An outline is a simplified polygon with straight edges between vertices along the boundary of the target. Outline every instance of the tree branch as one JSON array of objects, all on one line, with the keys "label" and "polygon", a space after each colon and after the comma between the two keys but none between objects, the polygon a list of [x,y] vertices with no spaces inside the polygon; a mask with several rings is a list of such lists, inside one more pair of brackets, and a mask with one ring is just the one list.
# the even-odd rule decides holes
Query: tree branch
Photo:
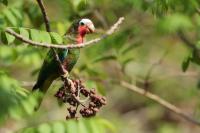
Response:
[{"label": "tree branch", "polygon": [[198,126],[200,126],[200,122],[192,118],[186,114],[179,108],[165,100],[158,96],[150,92],[146,91],[145,90],[134,85],[130,84],[125,81],[121,81],[120,84],[121,86],[126,88],[139,94],[148,98],[149,99],[150,99],[158,103],[164,107],[168,109],[181,117],[190,122]]},{"label": "tree branch", "polygon": [[46,27],[46,29],[49,33],[51,31],[49,21],[48,16],[46,11],[42,0],[37,0],[39,6],[43,15],[44,22]]},{"label": "tree branch", "polygon": [[193,43],[186,37],[182,31],[178,31],[178,33],[177,33],[179,37],[184,43],[184,44],[190,48],[197,50],[195,49],[197,49],[194,43]]},{"label": "tree branch", "polygon": [[117,22],[103,35],[101,37],[91,40],[87,42],[83,43],[76,45],[78,44],[59,44],[61,45],[57,44],[45,43],[35,42],[27,38],[26,38],[15,32],[12,29],[8,28],[4,31],[11,35],[15,36],[17,39],[30,45],[38,46],[43,47],[50,48],[67,49],[72,49],[81,48],[91,45],[93,45],[110,35],[114,33],[121,23],[123,22],[124,18],[125,17],[120,17],[122,18],[119,18]]}]

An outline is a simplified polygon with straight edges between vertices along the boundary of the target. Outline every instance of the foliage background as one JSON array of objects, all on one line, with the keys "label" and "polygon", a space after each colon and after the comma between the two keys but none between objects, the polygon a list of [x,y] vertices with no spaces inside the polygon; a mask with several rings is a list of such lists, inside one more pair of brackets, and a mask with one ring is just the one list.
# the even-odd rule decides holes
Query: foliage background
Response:
[{"label": "foliage background", "polygon": [[[196,119],[200,120],[200,103],[199,98],[200,94],[199,90],[200,86],[199,69],[198,65],[200,60],[198,55],[192,56],[193,50],[187,47],[176,34],[180,30],[184,32],[199,48],[200,18],[198,11],[200,4],[198,0],[117,0],[44,0],[50,20],[53,31],[63,35],[69,25],[75,18],[84,17],[91,18],[94,22],[97,29],[97,34],[88,36],[88,40],[98,36],[111,26],[119,17],[124,16],[125,21],[118,32],[94,46],[81,49],[81,56],[77,64],[72,73],[72,77],[76,76],[84,80],[89,88],[94,87],[98,88],[98,91],[107,97],[108,103],[98,115],[97,119],[87,120],[81,120],[78,125],[73,121],[69,122],[65,122],[66,107],[59,107],[55,98],[53,95],[60,86],[60,81],[54,83],[46,96],[39,111],[34,113],[32,108],[35,104],[34,96],[30,95],[29,93],[36,79],[47,50],[43,48],[32,47],[23,45],[16,42],[8,45],[0,44],[0,119],[1,125],[0,132],[7,133],[25,129],[28,132],[66,132],[73,132],[78,127],[79,131],[92,132],[100,132],[147,133],[196,133],[200,132],[199,128],[184,120],[159,105],[120,86],[111,82],[110,79],[123,80],[128,80],[137,85],[154,93],[183,109]],[[8,0],[8,7],[0,3],[0,28],[3,32],[4,27],[23,27],[41,30],[45,30],[41,14],[36,1],[30,0]],[[153,66],[153,69],[148,79],[147,74]],[[188,70],[182,73],[182,68]],[[6,0],[1,0],[0,2],[6,2]],[[41,123],[51,122],[46,124]]]}]

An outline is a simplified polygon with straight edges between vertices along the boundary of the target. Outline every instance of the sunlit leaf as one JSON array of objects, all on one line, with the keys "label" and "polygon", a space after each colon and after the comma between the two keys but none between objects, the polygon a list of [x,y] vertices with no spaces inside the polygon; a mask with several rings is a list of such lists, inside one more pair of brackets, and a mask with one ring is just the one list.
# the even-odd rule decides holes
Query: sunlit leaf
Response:
[{"label": "sunlit leaf", "polygon": [[5,44],[11,44],[15,39],[15,37],[7,33],[3,32],[1,32],[1,41]]},{"label": "sunlit leaf", "polygon": [[65,133],[66,129],[65,130],[65,125],[64,127],[62,122],[55,122],[54,124],[53,122],[52,128],[52,132],[57,133],[55,132],[60,133]]},{"label": "sunlit leaf", "polygon": [[72,121],[74,120],[70,121],[67,121],[69,122],[65,123],[67,133],[76,133],[74,132],[78,133],[77,122],[78,121]]},{"label": "sunlit leaf", "polygon": [[21,35],[25,38],[29,38],[29,34],[28,30],[27,30],[23,28],[19,28],[20,35]]},{"label": "sunlit leaf", "polygon": [[116,132],[116,129],[114,125],[109,121],[105,119],[99,119],[97,120],[99,124],[104,126],[109,129],[113,132]]},{"label": "sunlit leaf", "polygon": [[6,25],[6,23],[3,15],[0,15],[0,33],[1,31]]},{"label": "sunlit leaf", "polygon": [[63,43],[63,39],[62,38],[58,33],[52,32],[49,34],[51,35],[52,43],[60,44]]},{"label": "sunlit leaf", "polygon": [[3,12],[5,16],[9,23],[13,26],[17,26],[18,24],[18,23],[17,19],[11,11],[7,9],[8,10],[4,10]]},{"label": "sunlit leaf", "polygon": [[[1,73],[0,76],[0,102],[1,106],[0,115],[0,122],[4,119],[8,117],[10,111],[14,113],[13,114],[12,116],[15,116],[15,118],[19,118],[18,115],[21,112],[18,110],[12,110],[12,108],[19,105],[22,100],[26,98],[27,94],[25,97],[24,93],[18,93],[19,91],[26,92],[24,89],[19,86],[18,82],[13,79],[9,77],[5,74]],[[16,91],[17,89],[18,91],[18,92]],[[14,115],[15,112],[16,115]],[[22,94],[24,95],[21,95]]]},{"label": "sunlit leaf", "polygon": [[[17,32],[22,36],[27,39],[29,39],[29,33],[27,29],[23,28],[17,28]],[[16,39],[15,42],[15,44],[21,44],[24,43],[20,40]]]},{"label": "sunlit leaf", "polygon": [[19,9],[15,8],[11,8],[10,10],[16,18],[17,18],[22,21],[23,17],[22,14]]},{"label": "sunlit leaf", "polygon": [[94,133],[100,133],[100,131],[98,129],[97,122],[96,121],[92,121],[90,118],[87,122],[86,120],[88,127],[89,131],[92,133],[96,132]]},{"label": "sunlit leaf", "polygon": [[8,46],[4,45],[5,46],[1,46],[0,49],[0,62],[5,65],[8,66],[6,65],[10,65],[17,59],[18,55],[15,47],[14,49],[12,46],[12,48]]},{"label": "sunlit leaf", "polygon": [[112,133],[114,132],[114,128],[112,124],[109,123],[109,121],[98,118],[93,118],[89,119],[79,119],[78,121],[74,120],[62,121],[55,121],[47,123],[43,123],[37,126],[25,128],[18,131],[17,133],[22,133],[26,132],[31,131],[31,133],[50,133],[106,133],[107,131],[111,131],[109,132]]},{"label": "sunlit leaf", "polygon": [[49,33],[45,31],[40,31],[40,37],[42,41],[42,42],[51,43],[51,37]]},{"label": "sunlit leaf", "polygon": [[40,42],[41,40],[40,36],[39,35],[39,31],[34,29],[30,29],[29,33],[30,31],[30,36],[33,41]]},{"label": "sunlit leaf", "polygon": [[43,132],[47,133],[51,133],[51,126],[47,123],[43,123],[45,124],[41,124],[37,129],[38,129],[38,133],[45,133]]},{"label": "sunlit leaf", "polygon": [[78,132],[81,133],[89,133],[87,127],[86,127],[84,122],[80,121],[79,123],[78,121]]},{"label": "sunlit leaf", "polygon": [[191,29],[193,26],[192,22],[191,21],[188,16],[181,14],[171,14],[173,15],[169,15],[160,20],[158,24],[158,30],[163,32],[166,33],[173,33],[178,31],[181,30]]}]

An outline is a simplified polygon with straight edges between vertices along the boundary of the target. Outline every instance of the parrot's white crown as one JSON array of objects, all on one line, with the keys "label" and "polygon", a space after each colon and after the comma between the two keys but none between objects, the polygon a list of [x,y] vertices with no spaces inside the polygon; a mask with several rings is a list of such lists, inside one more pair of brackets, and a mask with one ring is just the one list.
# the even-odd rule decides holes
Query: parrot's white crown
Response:
[{"label": "parrot's white crown", "polygon": [[82,23],[85,24],[92,24],[90,23],[94,24],[93,23],[90,19],[84,18],[80,20],[79,24],[81,25]]},{"label": "parrot's white crown", "polygon": [[93,23],[90,19],[84,18],[80,20],[79,25],[87,25],[93,32],[95,29],[94,24]]}]

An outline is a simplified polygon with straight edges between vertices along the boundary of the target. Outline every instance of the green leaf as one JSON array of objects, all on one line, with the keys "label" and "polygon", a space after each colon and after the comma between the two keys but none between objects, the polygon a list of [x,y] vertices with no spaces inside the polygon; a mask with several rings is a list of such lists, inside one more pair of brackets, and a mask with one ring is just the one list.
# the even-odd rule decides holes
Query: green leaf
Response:
[{"label": "green leaf", "polygon": [[17,59],[18,55],[15,47],[11,47],[6,45],[2,45],[0,48],[0,60],[2,64],[6,66],[11,65],[12,65],[13,62]]},{"label": "green leaf", "polygon": [[100,57],[99,57],[94,60],[93,59],[93,63],[95,63],[103,61],[112,60],[116,60],[118,58],[114,55],[105,55]]},{"label": "green leaf", "polygon": [[[15,80],[7,76],[6,74],[0,73],[0,103],[1,107],[0,114],[0,122],[4,121],[5,123],[4,119],[8,117],[9,116],[13,118],[17,118],[18,119],[23,112],[21,112],[20,108],[15,109],[17,108],[14,107],[18,107],[23,100],[28,96],[28,94],[25,89],[24,89],[20,87],[18,82]],[[20,92],[22,93],[19,93]]]},{"label": "green leaf", "polygon": [[87,82],[85,83],[88,88],[96,88],[97,87],[95,82],[91,80],[87,80]]},{"label": "green leaf", "polygon": [[188,68],[190,63],[190,59],[191,59],[189,55],[188,57],[186,57],[182,63],[182,71],[185,72]]},{"label": "green leaf", "polygon": [[7,6],[8,5],[8,1],[6,0],[0,0],[0,2]]},{"label": "green leaf", "polygon": [[38,128],[38,133],[51,133],[51,126],[47,123],[43,123],[45,124],[41,124]]},{"label": "green leaf", "polygon": [[32,40],[37,42],[41,42],[40,33],[39,31],[34,29],[30,29],[29,33],[30,31],[30,36]]},{"label": "green leaf", "polygon": [[105,119],[98,119],[97,122],[101,125],[102,125],[111,130],[111,132],[116,132],[116,129],[114,125],[109,121]]},{"label": "green leaf", "polygon": [[[24,28],[18,28],[17,31],[19,34],[25,38],[29,39],[29,32]],[[16,46],[18,44],[22,44],[23,42],[17,39],[15,41]],[[25,44],[25,43],[24,42],[24,44]]]},{"label": "green leaf", "polygon": [[193,50],[192,53],[192,57],[190,58],[192,62],[197,64],[200,65],[200,56],[199,51],[195,50]]},{"label": "green leaf", "polygon": [[25,113],[28,115],[29,115],[33,114],[35,110],[34,109],[37,104],[36,97],[37,96],[31,95],[27,98],[25,98],[27,99],[21,102],[22,104],[21,108],[24,109]]},{"label": "green leaf", "polygon": [[29,38],[29,34],[28,30],[27,30],[24,28],[19,28],[19,31],[20,35],[21,35],[26,38],[28,39]]},{"label": "green leaf", "polygon": [[55,122],[54,124],[53,122],[52,128],[52,132],[55,133],[65,133],[65,131],[66,131],[64,126],[62,122]]},{"label": "green leaf", "polygon": [[51,40],[52,38],[52,43],[58,44],[62,44],[63,43],[63,39],[62,38],[59,34],[54,32],[50,32]]},{"label": "green leaf", "polygon": [[40,33],[41,41],[47,43],[51,43],[51,37],[49,33],[45,31],[40,31]]},{"label": "green leaf", "polygon": [[105,87],[102,83],[96,82],[97,89],[100,94],[104,96],[106,95],[106,92]]},{"label": "green leaf", "polygon": [[40,125],[32,127],[25,128],[18,131],[17,133],[22,133],[26,132],[31,131],[31,133],[50,133],[106,133],[108,129],[109,131],[110,129],[110,133],[112,133],[114,130],[114,126],[106,120],[105,120],[98,118],[82,119],[84,118],[77,120],[60,121],[56,121],[47,123],[43,123]]},{"label": "green leaf", "polygon": [[139,42],[132,44],[125,48],[120,51],[122,55],[123,55],[131,51],[137,47],[140,46],[141,43]]},{"label": "green leaf", "polygon": [[72,121],[68,121],[66,124],[66,129],[67,133],[78,133],[77,122],[77,121],[70,120]]},{"label": "green leaf", "polygon": [[6,23],[3,15],[0,15],[0,33],[1,31],[6,25]]},{"label": "green leaf", "polygon": [[13,14],[14,16],[20,20],[24,19],[23,18],[23,16],[21,12],[20,13],[20,9],[14,8],[10,8],[10,10]]},{"label": "green leaf", "polygon": [[2,31],[1,34],[1,41],[5,44],[11,44],[13,41],[14,43],[15,37],[9,34]]},{"label": "green leaf", "polygon": [[8,22],[9,23],[13,26],[17,26],[18,24],[18,22],[16,18],[13,13],[9,10],[7,9],[8,10],[4,10],[3,13],[5,16]]},{"label": "green leaf", "polygon": [[83,121],[79,121],[78,124],[78,132],[81,133],[89,133],[88,130]]},{"label": "green leaf", "polygon": [[167,16],[160,20],[157,26],[158,30],[165,33],[174,33],[180,30],[187,30],[192,28],[193,26],[193,25],[189,17],[185,15],[181,14],[172,14],[174,15]]},{"label": "green leaf", "polygon": [[[90,130],[90,133],[100,133],[99,129],[98,129],[98,126],[100,126],[100,125],[97,124],[97,121],[94,121],[92,119],[88,119],[88,121],[86,121],[88,126],[89,125],[88,128]],[[101,126],[102,126],[102,125]]]},{"label": "green leaf", "polygon": [[28,128],[26,129],[21,132],[22,133],[37,133],[37,131],[33,128]]}]

